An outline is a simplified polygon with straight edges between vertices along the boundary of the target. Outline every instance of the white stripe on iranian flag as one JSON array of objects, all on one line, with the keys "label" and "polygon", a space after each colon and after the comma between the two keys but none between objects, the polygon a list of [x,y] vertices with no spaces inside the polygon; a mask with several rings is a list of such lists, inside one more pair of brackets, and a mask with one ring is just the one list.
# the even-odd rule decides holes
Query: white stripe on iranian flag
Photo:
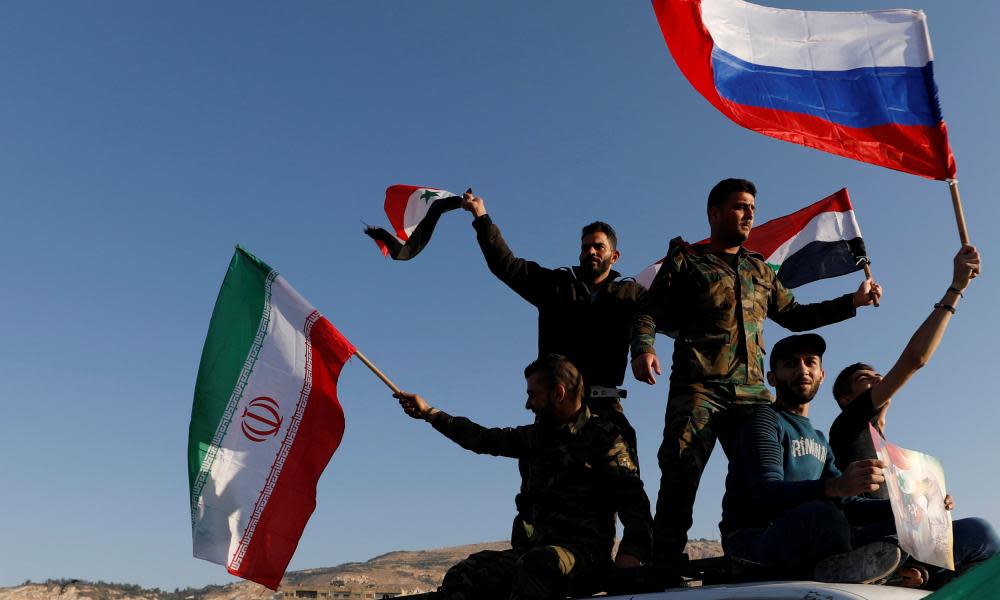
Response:
[{"label": "white stripe on iranian flag", "polygon": [[[436,201],[442,198],[452,197],[456,195],[446,190],[434,188],[419,188],[410,195],[407,201],[403,217],[404,231],[408,237],[420,222],[426,215],[431,204]],[[434,194],[433,198],[427,194]]]},{"label": "white stripe on iranian flag", "polygon": [[776,249],[772,254],[764,259],[771,264],[780,265],[790,256],[812,242],[834,242],[844,240],[850,240],[861,237],[860,228],[856,220],[854,210],[841,212],[824,212],[817,215],[804,226],[798,233]]},{"label": "white stripe on iranian flag", "polygon": [[[253,528],[268,499],[283,465],[282,455],[286,454],[294,441],[296,413],[300,419],[309,393],[310,382],[306,380],[307,364],[312,355],[306,332],[316,317],[314,308],[279,275],[271,286],[271,318],[260,352],[242,395],[239,399],[198,502],[194,531],[194,556],[239,569],[238,561],[251,541]],[[267,431],[268,436],[258,436],[253,429],[245,430],[244,423],[255,423],[242,418],[249,412],[262,416],[262,428],[271,422],[278,432]]]},{"label": "white stripe on iranian flag", "polygon": [[872,11],[840,12],[805,11],[771,8],[737,0],[701,0],[702,20],[717,47],[747,62],[759,65],[810,71],[841,71],[859,68],[884,67],[923,67],[933,59],[924,12],[915,10],[899,9]]}]

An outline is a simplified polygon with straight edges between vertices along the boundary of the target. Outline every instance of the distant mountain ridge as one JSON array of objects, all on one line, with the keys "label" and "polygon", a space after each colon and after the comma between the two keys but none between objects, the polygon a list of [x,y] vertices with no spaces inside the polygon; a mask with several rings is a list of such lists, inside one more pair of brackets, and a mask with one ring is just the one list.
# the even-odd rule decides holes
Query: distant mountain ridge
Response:
[{"label": "distant mountain ridge", "polygon": [[[277,593],[255,583],[243,581],[224,585],[212,585],[201,588],[178,589],[172,592],[142,588],[136,585],[75,580],[51,580],[44,583],[27,582],[20,586],[0,589],[0,600],[240,600],[268,600],[281,597],[282,590],[301,588],[306,589],[341,585],[346,587],[396,589],[409,594],[436,589],[447,569],[470,554],[483,550],[501,550],[510,547],[508,542],[488,542],[483,543],[416,551],[392,551],[363,562],[350,562],[335,566],[287,572]],[[694,540],[688,543],[687,551],[691,559],[722,555],[721,545],[715,540]]]}]

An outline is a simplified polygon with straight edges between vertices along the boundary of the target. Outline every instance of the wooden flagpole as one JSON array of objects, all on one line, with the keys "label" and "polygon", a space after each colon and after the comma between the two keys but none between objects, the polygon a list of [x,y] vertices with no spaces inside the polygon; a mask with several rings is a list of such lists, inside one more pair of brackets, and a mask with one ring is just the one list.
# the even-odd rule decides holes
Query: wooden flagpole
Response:
[{"label": "wooden flagpole", "polygon": [[969,245],[970,243],[959,192],[958,183],[956,178],[947,180],[951,194],[952,201],[958,228],[961,242],[964,245]]},{"label": "wooden flagpole", "polygon": [[399,393],[402,391],[378,368],[359,350],[355,349],[355,355],[384,383],[395,393]]}]

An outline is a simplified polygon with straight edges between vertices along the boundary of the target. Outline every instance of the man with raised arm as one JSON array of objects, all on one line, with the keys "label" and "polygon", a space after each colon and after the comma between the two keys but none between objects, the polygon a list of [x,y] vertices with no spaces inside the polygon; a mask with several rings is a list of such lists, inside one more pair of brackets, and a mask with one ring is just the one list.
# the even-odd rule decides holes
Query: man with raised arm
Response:
[{"label": "man with raised arm", "polygon": [[[550,269],[514,255],[486,210],[484,201],[469,190],[463,196],[461,207],[474,216],[473,227],[488,267],[495,276],[538,310],[538,356],[550,353],[565,355],[579,370],[584,380],[584,402],[592,412],[618,425],[636,461],[638,455],[635,431],[624,414],[620,401],[626,393],[622,386],[628,364],[629,332],[643,288],[631,278],[622,279],[612,267],[620,257],[616,232],[609,224],[597,221],[582,228],[579,266]],[[531,511],[532,498],[523,489],[516,499],[518,514],[513,523],[511,540],[515,547],[521,544],[525,534],[532,526],[527,516]],[[525,466],[519,465],[523,477]]]},{"label": "man with raised arm", "polygon": [[[886,416],[892,397],[905,385],[915,372],[927,364],[937,348],[967,286],[980,269],[980,255],[974,246],[962,246],[954,259],[952,280],[947,290],[911,338],[896,362],[883,378],[871,365],[858,362],[843,369],[834,381],[833,394],[842,411],[830,428],[830,444],[837,459],[837,466],[842,469],[849,463],[863,459],[874,459],[876,455],[869,432],[869,423],[874,424],[880,432],[884,430]],[[871,493],[875,497],[888,498],[885,487]]]},{"label": "man with raised arm", "polygon": [[[885,484],[884,463],[870,458],[849,463],[842,473],[835,465],[835,456],[822,433],[816,430],[809,419],[809,407],[825,377],[821,361],[827,345],[816,333],[786,337],[772,347],[768,380],[775,388],[776,402],[756,408],[740,430],[729,465],[720,531],[724,550],[737,571],[748,571],[749,576],[786,579],[815,579],[820,581],[866,583],[883,581],[891,575],[902,557],[895,541],[895,525],[889,501],[859,497]],[[953,521],[954,555],[957,573],[994,556],[1000,549],[1000,540],[989,523],[977,517]],[[944,569],[935,569],[928,587],[936,587],[954,575]],[[948,499],[940,498],[946,510],[952,509]]]},{"label": "man with raised arm", "polygon": [[656,332],[670,332],[675,339],[663,441],[658,453],[661,479],[654,520],[654,562],[665,566],[670,577],[683,555],[699,480],[718,438],[730,459],[729,443],[735,429],[753,407],[772,402],[764,381],[762,326],[766,317],[793,331],[807,330],[853,317],[858,307],[878,302],[881,286],[868,279],[852,294],[818,304],[799,305],[760,255],[743,247],[754,224],[756,186],[746,179],[725,179],[712,188],[706,204],[711,237],[707,244],[689,245],[679,238],[672,240],[668,254],[642,302],[632,327],[631,346],[633,375],[640,381],[653,385],[662,368],[653,347]]},{"label": "man with raised arm", "polygon": [[533,499],[527,519],[533,526],[521,544],[509,550],[477,552],[447,571],[437,596],[447,600],[533,599],[544,600],[564,597],[571,591],[590,594],[601,589],[601,581],[610,571],[616,511],[625,528],[614,565],[621,568],[637,568],[649,555],[651,543],[651,520],[648,503],[633,455],[616,425],[592,413],[582,402],[583,380],[576,368],[562,355],[546,355],[529,364],[524,373],[527,384],[526,408],[535,414],[534,424],[511,428],[485,428],[465,418],[452,416],[431,406],[418,395],[402,392],[396,395],[405,412],[413,418],[426,420],[439,432],[466,449],[479,453],[516,458],[523,464],[521,489]]}]

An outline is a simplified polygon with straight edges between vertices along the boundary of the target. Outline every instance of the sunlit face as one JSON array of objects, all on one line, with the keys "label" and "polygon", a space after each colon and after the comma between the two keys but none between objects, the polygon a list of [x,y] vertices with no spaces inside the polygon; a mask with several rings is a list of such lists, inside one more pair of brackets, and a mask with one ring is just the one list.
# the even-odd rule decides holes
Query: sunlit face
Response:
[{"label": "sunlit face", "polygon": [[585,236],[581,239],[580,267],[582,272],[589,279],[594,280],[607,273],[618,259],[620,254],[617,250],[613,248],[605,232],[596,232]]},{"label": "sunlit face", "polygon": [[785,404],[801,405],[810,402],[815,396],[825,376],[821,356],[804,351],[779,359],[774,371],[769,374],[769,380],[775,387],[779,397]]},{"label": "sunlit face", "polygon": [[860,369],[851,374],[851,393],[850,397],[845,399],[844,403],[845,405],[862,393],[870,388],[882,380],[883,376],[875,371],[868,369]]},{"label": "sunlit face", "polygon": [[709,209],[709,218],[712,239],[730,245],[739,245],[747,240],[754,223],[755,205],[755,197],[747,192],[733,192],[719,205]]}]

